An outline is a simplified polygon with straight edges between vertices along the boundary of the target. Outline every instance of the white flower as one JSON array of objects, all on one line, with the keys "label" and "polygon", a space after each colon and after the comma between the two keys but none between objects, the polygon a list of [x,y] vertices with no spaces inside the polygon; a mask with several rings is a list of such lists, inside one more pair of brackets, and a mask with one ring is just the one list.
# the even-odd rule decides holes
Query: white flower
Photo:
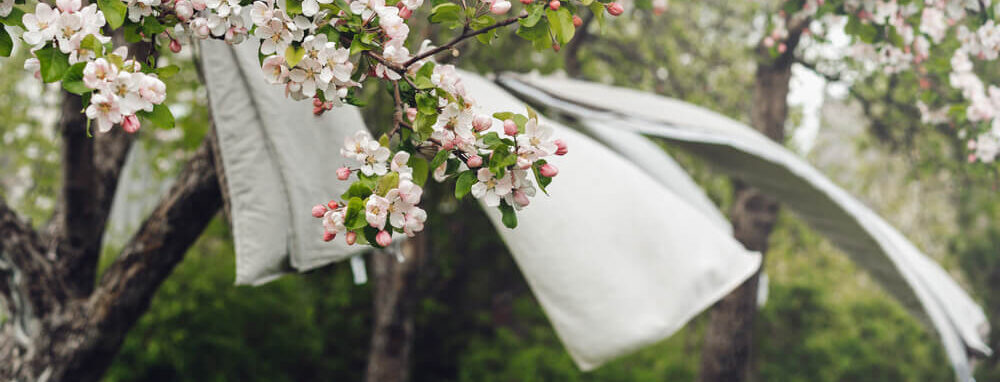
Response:
[{"label": "white flower", "polygon": [[15,3],[14,0],[0,0],[0,17],[4,17],[8,16],[11,12]]},{"label": "white flower", "polygon": [[272,84],[282,84],[287,80],[289,72],[284,56],[278,55],[272,56],[265,59],[262,64],[262,70],[267,81]]},{"label": "white flower", "polygon": [[264,1],[258,0],[252,4],[250,14],[251,20],[253,24],[259,27],[262,26],[274,17],[274,0],[268,0]]},{"label": "white flower", "polygon": [[253,35],[261,40],[261,44],[260,49],[262,54],[267,55],[278,53],[283,53],[293,39],[293,34],[287,27],[285,23],[277,19],[272,19],[265,24],[256,28]]},{"label": "white flower", "polygon": [[116,96],[119,101],[119,105],[122,114],[127,115],[133,114],[139,110],[152,110],[152,105],[148,101],[144,100],[139,96],[138,92],[142,75],[141,73],[134,74],[122,71],[109,83],[106,89]]},{"label": "white flower", "polygon": [[444,107],[439,115],[437,120],[433,126],[434,131],[431,136],[444,144],[450,143],[461,150],[472,153],[476,152],[475,147],[476,137],[472,127],[472,123],[475,117],[475,113],[470,109],[456,103],[450,103]]},{"label": "white flower", "polygon": [[351,75],[353,71],[353,64],[349,60],[349,50],[345,48],[338,48],[336,43],[332,42],[328,42],[320,54],[320,59],[324,64],[320,77],[321,80],[327,83],[346,84],[351,83]]},{"label": "white flower", "polygon": [[340,151],[341,155],[349,159],[353,159],[359,161],[364,161],[366,149],[371,139],[371,137],[367,131],[359,130],[352,136],[345,137],[344,147]]},{"label": "white flower", "polygon": [[[403,46],[401,40],[390,40],[387,44],[383,51],[383,58],[394,63],[401,64],[409,59],[409,52],[407,48]],[[392,80],[398,80],[401,78],[400,74],[393,70],[388,68],[381,64],[376,65],[376,76]]]},{"label": "white flower", "polygon": [[412,179],[412,168],[408,167],[408,162],[410,157],[409,153],[405,151],[399,151],[394,155],[392,160],[390,164],[390,170],[398,173],[401,179]]},{"label": "white flower", "polygon": [[153,105],[160,104],[165,100],[166,94],[166,85],[158,78],[152,75],[142,75],[138,81],[138,92],[142,100],[146,101],[152,105],[145,105],[144,109],[147,111],[151,111]]},{"label": "white flower", "polygon": [[513,177],[512,188],[512,192],[504,196],[504,199],[508,205],[514,206],[518,210],[520,210],[527,205],[524,201],[519,200],[516,196],[520,193],[527,197],[531,197],[535,196],[536,190],[532,182],[528,178],[528,171],[526,170],[515,169],[511,171]]},{"label": "white flower", "polygon": [[413,237],[415,233],[423,230],[427,216],[425,210],[415,206],[408,210],[405,215],[404,232],[408,237]]},{"label": "white flower", "polygon": [[476,198],[483,199],[486,205],[490,207],[495,207],[499,206],[500,199],[512,191],[512,181],[509,173],[504,177],[500,179],[496,179],[494,174],[487,168],[480,168],[477,174],[478,182],[471,186],[471,192]]},{"label": "white flower", "polygon": [[34,46],[39,47],[54,37],[60,14],[57,10],[53,10],[48,4],[42,2],[36,5],[35,13],[25,14],[22,19],[26,32],[22,35],[22,39],[27,43]]},{"label": "white flower", "polygon": [[465,90],[458,73],[454,66],[449,64],[450,65],[439,65],[435,67],[432,73],[431,80],[434,84],[434,85],[443,89],[447,92],[465,97]]},{"label": "white flower", "polygon": [[413,207],[418,203],[422,194],[422,189],[418,186],[408,180],[404,180],[399,183],[398,188],[390,190],[385,197],[389,202],[388,211],[389,221],[392,226],[398,228],[404,228],[406,218],[405,214],[412,211]]},{"label": "white flower", "polygon": [[110,82],[117,77],[118,71],[117,67],[103,58],[99,58],[91,62],[88,62],[84,68],[83,75],[84,84],[91,89],[100,90],[106,89]]},{"label": "white flower", "polygon": [[325,213],[323,217],[323,224],[326,231],[330,233],[335,234],[347,229],[344,225],[344,218],[345,210],[330,210]]},{"label": "white flower", "polygon": [[553,129],[546,125],[539,125],[537,119],[531,119],[525,123],[525,133],[517,137],[518,149],[519,152],[526,155],[532,161],[542,157],[554,154],[558,148],[555,144],[552,138]]},{"label": "white flower", "polygon": [[160,0],[128,0],[128,19],[134,22],[140,22],[142,17],[153,15],[153,8],[160,6]]},{"label": "white flower", "polygon": [[388,160],[390,153],[389,149],[380,145],[378,141],[372,140],[368,132],[363,130],[355,133],[354,137],[350,137],[345,138],[345,146],[341,150],[341,155],[362,162],[360,170],[364,175],[368,176],[377,175],[381,176],[388,172],[387,166],[385,162]]},{"label": "white flower", "polygon": [[920,31],[930,37],[934,43],[938,43],[943,39],[947,32],[948,25],[943,12],[938,8],[931,6],[925,6],[921,18]]},{"label": "white flower", "polygon": [[316,93],[317,89],[326,91],[326,85],[319,78],[322,68],[321,64],[316,60],[306,57],[299,62],[289,73],[289,77],[292,82],[291,91],[300,91],[305,97],[313,97]]},{"label": "white flower", "polygon": [[301,6],[303,15],[308,16],[312,16],[319,12],[319,4],[330,4],[334,0],[304,0]]},{"label": "white flower", "polygon": [[423,0],[403,0],[402,2],[408,9],[413,10],[417,9],[418,8],[423,4]]},{"label": "white flower", "polygon": [[96,121],[98,129],[101,133],[110,131],[114,124],[122,122],[123,116],[120,111],[118,102],[115,96],[102,93],[97,93],[91,97],[90,104],[85,111],[88,118]]},{"label": "white flower", "polygon": [[389,210],[390,204],[387,198],[372,194],[369,198],[366,204],[365,212],[366,216],[366,220],[369,224],[371,226],[378,229],[382,229],[384,227]]}]

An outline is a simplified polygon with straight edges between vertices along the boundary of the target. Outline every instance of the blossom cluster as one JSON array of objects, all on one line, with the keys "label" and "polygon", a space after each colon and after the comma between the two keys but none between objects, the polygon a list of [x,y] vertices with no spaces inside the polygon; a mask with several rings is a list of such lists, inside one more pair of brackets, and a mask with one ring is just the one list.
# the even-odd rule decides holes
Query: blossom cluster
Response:
[{"label": "blossom cluster", "polygon": [[[143,17],[167,15],[171,13],[176,16],[179,22],[173,26],[176,37],[188,36],[200,39],[219,38],[231,44],[240,44],[247,38],[248,34],[244,19],[241,14],[243,8],[239,0],[164,0],[128,0],[128,15],[130,20],[137,23],[141,22]],[[172,49],[178,49],[176,45]]]},{"label": "blossom cluster", "polygon": [[166,97],[166,85],[154,74],[143,73],[141,64],[132,59],[128,59],[127,47],[122,46],[106,57],[87,62],[83,70],[83,82],[86,87],[95,90],[85,111],[87,117],[97,123],[98,131],[107,132],[116,124],[120,124],[126,132],[133,133],[139,129],[140,123],[135,113],[142,111],[149,113],[153,111],[155,106],[162,104]]},{"label": "blossom cluster", "polygon": [[[854,38],[848,53],[854,60],[871,64],[888,74],[896,73],[904,70],[917,70],[921,77],[921,86],[927,90],[931,85],[928,72],[933,72],[945,80],[962,98],[941,100],[936,95],[931,97],[944,104],[933,108],[922,99],[916,102],[924,123],[958,123],[963,127],[960,133],[971,137],[969,161],[994,162],[1000,151],[1000,87],[984,84],[975,68],[975,61],[995,61],[1000,55],[1000,27],[992,17],[1000,12],[1000,3],[993,4],[990,0],[935,0],[913,1],[883,0],[806,0],[794,14],[776,16],[769,35],[764,38],[764,44],[784,50],[783,39],[788,37],[784,20],[815,20],[832,25],[847,17],[845,31]],[[941,63],[929,61],[931,52],[936,46],[952,54],[950,62]],[[963,113],[948,112],[957,108]],[[946,44],[957,40],[958,44]]]},{"label": "blossom cluster", "polygon": [[128,57],[128,49],[123,46],[105,56],[105,49],[111,39],[100,32],[106,21],[102,12],[93,4],[83,7],[80,0],[58,0],[56,9],[45,3],[37,4],[34,13],[25,14],[22,20],[25,28],[22,38],[31,48],[34,57],[25,61],[25,68],[34,72],[41,78],[42,64],[37,55],[41,54],[49,56],[57,52],[66,56],[67,63],[72,66],[59,77],[68,83],[72,82],[67,76],[76,75],[74,92],[90,94],[89,103],[84,110],[88,118],[95,121],[100,132],[107,132],[116,124],[120,124],[128,132],[135,132],[140,126],[136,112],[151,112],[165,100],[166,85],[153,73],[144,73],[142,63]]}]

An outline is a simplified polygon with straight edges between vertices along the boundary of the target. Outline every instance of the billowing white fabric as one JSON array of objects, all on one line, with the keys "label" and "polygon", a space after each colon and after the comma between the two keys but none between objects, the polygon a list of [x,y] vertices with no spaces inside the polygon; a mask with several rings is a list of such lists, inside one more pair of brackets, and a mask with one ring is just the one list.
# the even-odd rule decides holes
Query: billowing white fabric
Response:
[{"label": "billowing white fabric", "polygon": [[[505,241],[530,286],[572,357],[583,370],[590,370],[613,358],[633,351],[671,335],[697,314],[731,291],[757,270],[761,260],[759,254],[746,251],[727,230],[632,163],[584,135],[543,118],[570,147],[571,154],[550,159],[561,170],[549,188],[550,197],[539,193],[528,207],[518,212],[519,226],[513,230],[505,228],[496,209],[483,207]],[[524,104],[484,78],[465,73],[462,80],[469,94],[486,112],[511,111],[524,112]]]},{"label": "billowing white fabric", "polygon": [[345,137],[365,127],[358,110],[349,106],[336,108],[319,117],[312,116],[310,102],[293,100],[284,96],[283,87],[267,84],[258,62],[257,45],[249,42],[236,46],[231,46],[220,41],[206,40],[201,43],[202,63],[230,194],[233,230],[237,261],[236,284],[262,284],[293,268],[299,271],[304,271],[346,258],[358,251],[359,247],[349,247],[341,240],[329,243],[321,241],[323,229],[319,221],[311,216],[311,206],[338,196],[346,190],[349,182],[337,181],[335,172],[342,162],[339,151]]},{"label": "billowing white fabric", "polygon": [[684,147],[725,171],[775,196],[812,226],[840,247],[917,317],[937,330],[959,381],[972,380],[965,347],[984,354],[992,353],[984,341],[988,323],[982,310],[941,267],[931,260],[884,220],[799,157],[745,125],[710,111],[679,101],[631,90],[572,80],[531,76],[505,75],[501,82],[519,94],[559,110],[582,117],[587,125],[598,125],[667,139]]}]

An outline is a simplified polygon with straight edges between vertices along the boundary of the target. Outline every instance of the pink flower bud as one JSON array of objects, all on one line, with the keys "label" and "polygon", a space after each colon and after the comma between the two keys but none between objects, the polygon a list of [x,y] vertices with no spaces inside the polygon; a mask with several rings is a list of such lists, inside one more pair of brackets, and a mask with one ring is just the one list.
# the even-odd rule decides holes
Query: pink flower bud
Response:
[{"label": "pink flower bud", "polygon": [[539,170],[540,174],[546,177],[555,177],[558,173],[558,169],[553,165],[547,163],[543,165],[539,168]]},{"label": "pink flower bud", "polygon": [[331,241],[336,237],[336,233],[325,231],[323,236],[323,240],[327,242]]},{"label": "pink flower bud", "polygon": [[321,106],[317,107],[314,107],[313,110],[313,114],[317,116],[321,115],[322,114],[327,110]]},{"label": "pink flower bud", "polygon": [[553,0],[549,2],[549,6],[553,11],[557,11],[561,6],[561,4],[559,0]]},{"label": "pink flower bud", "polygon": [[327,207],[332,210],[334,210],[338,208],[339,207],[339,203],[337,201],[333,200],[332,200],[327,203]]},{"label": "pink flower bud", "polygon": [[379,246],[384,247],[389,246],[392,241],[391,236],[388,231],[382,230],[376,234],[376,242]]},{"label": "pink flower bud", "polygon": [[407,118],[411,121],[415,121],[416,118],[418,113],[418,109],[414,108],[411,107],[406,109],[406,114]]},{"label": "pink flower bud", "polygon": [[516,189],[513,193],[513,199],[520,207],[524,207],[530,205],[530,201],[528,197],[524,192]]},{"label": "pink flower bud", "polygon": [[321,204],[319,204],[312,207],[311,213],[314,218],[322,218],[326,212],[327,210],[325,206]]},{"label": "pink flower bud", "polygon": [[468,167],[473,168],[481,167],[483,163],[483,158],[478,155],[473,154],[467,159],[466,163]]},{"label": "pink flower bud", "polygon": [[568,152],[567,144],[563,141],[560,139],[553,141],[557,148],[555,154],[561,156],[567,154]]},{"label": "pink flower bud", "polygon": [[532,0],[520,0],[521,3],[525,5],[531,4],[534,1]]},{"label": "pink flower bud", "polygon": [[321,107],[323,106],[323,102],[317,97],[315,98],[313,98],[313,106],[316,107]]},{"label": "pink flower bud", "polygon": [[125,116],[122,122],[122,127],[126,132],[131,133],[135,133],[140,127],[140,122],[135,115],[128,115],[130,116]]},{"label": "pink flower bud", "polygon": [[967,149],[971,150],[975,150],[975,149],[977,145],[977,141],[975,140],[970,139],[967,143]]},{"label": "pink flower bud", "polygon": [[775,42],[774,38],[770,36],[768,36],[763,39],[763,45],[768,48],[770,48],[774,46]]},{"label": "pink flower bud", "polygon": [[974,163],[976,160],[976,155],[973,153],[968,155],[968,162],[970,163]]},{"label": "pink flower bud", "polygon": [[782,53],[786,52],[787,48],[787,45],[784,43],[780,43],[777,48],[778,53]]},{"label": "pink flower bud", "polygon": [[337,169],[337,178],[342,181],[348,179],[351,174],[351,170],[347,167],[341,167]]},{"label": "pink flower bud", "polygon": [[412,15],[412,10],[404,6],[405,7],[401,7],[398,14],[401,18],[405,19],[409,19]]},{"label": "pink flower bud", "polygon": [[501,15],[506,13],[510,10],[511,6],[511,2],[504,0],[498,0],[493,3],[490,8],[491,13],[498,15]]},{"label": "pink flower bud", "polygon": [[621,15],[624,11],[623,7],[620,3],[614,2],[607,4],[607,12],[613,16],[617,16]]},{"label": "pink flower bud", "polygon": [[350,231],[345,234],[345,240],[348,245],[351,245],[355,244],[357,235],[355,231]]},{"label": "pink flower bud", "polygon": [[555,52],[559,52],[561,47],[560,46],[558,43],[553,43],[552,48]]},{"label": "pink flower bud", "polygon": [[182,51],[182,46],[178,40],[171,40],[169,47],[170,51],[174,53],[178,53]]},{"label": "pink flower bud", "polygon": [[489,116],[480,114],[475,117],[472,123],[473,128],[478,132],[484,131],[488,129],[492,126],[492,118]]},{"label": "pink flower bud", "polygon": [[583,22],[583,21],[578,15],[574,15],[572,19],[573,25],[578,28],[578,27],[582,26]]},{"label": "pink flower bud", "polygon": [[444,150],[452,150],[454,147],[454,142],[452,141],[444,141],[446,142],[442,142],[441,147]]},{"label": "pink flower bud", "polygon": [[510,119],[506,119],[508,120],[504,120],[503,125],[504,129],[504,133],[509,136],[516,136],[518,133],[518,127],[516,123]]}]

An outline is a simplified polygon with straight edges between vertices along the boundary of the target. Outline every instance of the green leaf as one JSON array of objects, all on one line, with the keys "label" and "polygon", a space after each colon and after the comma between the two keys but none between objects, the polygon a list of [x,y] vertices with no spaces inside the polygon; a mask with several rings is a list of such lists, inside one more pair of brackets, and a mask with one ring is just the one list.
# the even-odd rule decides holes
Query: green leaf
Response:
[{"label": "green leaf", "polygon": [[412,170],[413,182],[419,186],[423,186],[425,184],[428,177],[429,168],[428,163],[425,159],[418,157],[412,155],[410,159],[407,164]]},{"label": "green leaf", "polygon": [[349,200],[352,198],[359,198],[363,199],[367,197],[372,194],[372,188],[362,182],[358,181],[351,184],[348,190],[343,194],[341,196],[342,199]]},{"label": "green leaf", "polygon": [[530,27],[535,26],[544,14],[545,7],[539,4],[533,3],[527,6],[528,16],[524,17],[518,21],[521,26]]},{"label": "green leaf", "polygon": [[62,80],[61,78],[62,87],[67,91],[74,94],[81,95],[93,91],[83,83],[83,71],[86,65],[86,62],[80,62],[71,66],[64,74]]},{"label": "green leaf", "polygon": [[505,172],[507,167],[514,165],[517,161],[517,155],[509,150],[509,146],[501,145],[496,149],[495,149],[490,157],[489,163],[489,167],[492,173],[496,174],[499,179]]},{"label": "green leaf", "polygon": [[169,129],[173,128],[175,122],[174,117],[168,107],[162,104],[154,105],[153,110],[149,112],[142,110],[138,111],[135,115],[142,117],[152,123],[157,127],[163,129]]},{"label": "green leaf", "polygon": [[501,205],[500,203],[499,209],[502,213],[502,223],[508,228],[512,229],[516,228],[518,223],[515,211],[513,207],[506,203],[506,201],[501,200]]},{"label": "green leaf", "polygon": [[433,62],[427,62],[417,71],[416,76],[414,83],[418,89],[424,90],[434,88],[435,86],[431,80],[431,79],[435,65]]},{"label": "green leaf", "polygon": [[462,9],[458,4],[447,2],[449,3],[443,3],[433,7],[429,20],[433,23],[439,23],[451,29],[457,28],[457,27],[462,25],[461,16],[462,18]]},{"label": "green leaf", "polygon": [[285,55],[286,61],[290,68],[293,67],[303,59],[306,52],[304,48],[290,45],[285,49]]},{"label": "green leaf", "polygon": [[499,112],[493,114],[493,117],[502,121],[513,118],[515,114],[511,112]]},{"label": "green leaf", "polygon": [[[488,15],[483,15],[479,17],[474,19],[470,23],[471,27],[476,30],[485,28],[493,25],[497,22],[493,18]],[[498,31],[496,28],[485,33],[482,33],[476,36],[479,41],[484,44],[489,44],[491,40],[495,37]]]},{"label": "green leaf", "polygon": [[294,16],[302,13],[302,0],[286,0],[285,5],[285,9],[289,16]]},{"label": "green leaf", "polygon": [[99,57],[103,56],[104,46],[100,42],[97,37],[92,34],[89,34],[82,39],[79,46],[83,49],[88,50],[93,52]]},{"label": "green leaf", "polygon": [[439,150],[436,154],[432,160],[430,165],[430,169],[434,170],[441,166],[448,158],[450,153],[448,150]]},{"label": "green leaf", "polygon": [[604,20],[605,10],[604,5],[600,2],[595,1],[588,6],[593,14],[594,19],[598,22],[599,26],[602,31],[605,25],[605,18]]},{"label": "green leaf", "polygon": [[433,126],[437,121],[438,116],[436,113],[432,114],[419,113],[414,124],[414,129],[418,134],[421,141],[425,140],[430,137],[433,132]]},{"label": "green leaf", "polygon": [[109,26],[113,29],[117,29],[124,23],[127,12],[127,7],[124,2],[117,0],[97,0],[98,6],[104,15]]},{"label": "green leaf", "polygon": [[154,17],[143,17],[142,30],[146,35],[151,37],[157,34],[161,33],[167,29]]},{"label": "green leaf", "polygon": [[179,67],[176,65],[170,65],[162,67],[156,69],[155,72],[160,79],[168,79],[172,77],[179,71]]},{"label": "green leaf", "polygon": [[133,23],[128,23],[122,28],[124,37],[127,43],[135,43],[143,40],[141,33],[141,26]]},{"label": "green leaf", "polygon": [[438,99],[437,97],[431,96],[425,93],[417,93],[415,99],[416,97],[417,108],[420,113],[425,114],[437,114]]},{"label": "green leaf", "polygon": [[384,196],[391,190],[398,187],[399,181],[399,174],[395,172],[390,172],[380,178],[379,178],[376,189],[376,193],[380,196]]},{"label": "green leaf", "polygon": [[68,55],[64,54],[57,48],[47,45],[35,52],[40,64],[40,70],[43,81],[47,83],[53,82],[61,80],[65,71],[69,68]]},{"label": "green leaf", "polygon": [[345,215],[344,223],[345,227],[351,230],[359,229],[368,225],[365,216],[365,202],[360,198],[354,197],[348,200],[348,206]]},{"label": "green leaf", "polygon": [[531,26],[520,25],[516,33],[519,36],[527,40],[532,42],[533,47],[537,50],[542,50],[551,48],[551,38],[549,34],[549,25],[547,20],[543,18],[538,21],[535,25]]},{"label": "green leaf", "polygon": [[0,18],[0,24],[11,26],[16,26],[21,28],[26,29],[22,21],[22,19],[25,13],[24,11],[16,7],[11,9],[11,12],[5,17]]},{"label": "green leaf", "polygon": [[[383,248],[377,243],[376,236],[380,230],[370,226],[365,226],[362,232],[363,236],[368,243],[370,245],[376,248]],[[391,230],[389,230],[390,236],[391,234]]]},{"label": "green leaf", "polygon": [[13,41],[11,37],[4,26],[0,26],[0,57],[8,57],[11,55],[13,48]]},{"label": "green leaf", "polygon": [[572,22],[572,15],[567,6],[558,10],[559,11],[546,10],[546,16],[550,24],[551,33],[556,36],[556,40],[560,45],[564,45],[570,41],[574,35],[575,31],[575,28]]},{"label": "green leaf", "polygon": [[456,199],[461,199],[467,194],[471,191],[472,185],[478,182],[476,175],[473,170],[467,170],[461,173],[460,173],[456,182],[455,195]]}]

